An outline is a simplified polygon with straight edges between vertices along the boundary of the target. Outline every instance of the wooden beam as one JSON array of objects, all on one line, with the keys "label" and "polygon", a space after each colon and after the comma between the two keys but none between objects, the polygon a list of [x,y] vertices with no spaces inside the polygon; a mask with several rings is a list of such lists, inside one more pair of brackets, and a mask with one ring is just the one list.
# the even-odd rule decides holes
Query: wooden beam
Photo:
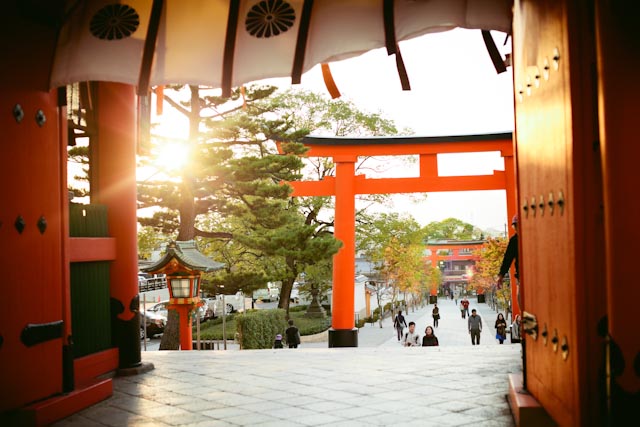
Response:
[{"label": "wooden beam", "polygon": [[[361,175],[355,177],[355,194],[390,194],[447,191],[467,191],[500,190],[506,188],[505,171],[494,171],[494,175],[458,176],[415,178],[382,178],[378,179],[368,178]],[[334,177],[326,177],[320,181],[301,181],[288,183],[294,188],[293,196],[330,196],[335,195],[336,187]]]},{"label": "wooden beam", "polygon": [[115,238],[81,238],[75,237],[69,239],[70,243],[70,262],[111,261],[116,259],[116,243]]}]

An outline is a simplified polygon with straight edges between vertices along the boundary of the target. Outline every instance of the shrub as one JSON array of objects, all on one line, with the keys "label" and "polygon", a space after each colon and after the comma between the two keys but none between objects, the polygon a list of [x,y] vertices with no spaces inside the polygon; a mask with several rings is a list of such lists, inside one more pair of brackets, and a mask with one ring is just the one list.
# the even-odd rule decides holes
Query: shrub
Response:
[{"label": "shrub", "polygon": [[365,326],[367,318],[364,318],[360,319],[356,322],[356,326],[357,328],[361,328]]},{"label": "shrub", "polygon": [[290,318],[294,320],[294,324],[299,329],[301,336],[317,334],[324,331],[328,329],[331,325],[331,317],[323,318],[308,318],[304,316],[306,314],[303,312],[298,312],[296,313],[290,313]]},{"label": "shrub", "polygon": [[285,311],[280,308],[275,310],[265,310],[249,311],[243,314],[236,315],[235,319],[237,327],[238,339],[241,349],[266,349],[272,347],[275,335],[284,331],[286,323],[285,318]]},{"label": "shrub", "polygon": [[[200,333],[201,340],[219,340],[223,338],[222,327],[222,318],[220,317],[201,324]],[[236,323],[233,315],[227,315],[225,323],[226,323],[226,335],[227,339],[233,339],[234,331],[236,331]],[[193,337],[196,338],[196,325],[193,325]]]},{"label": "shrub", "polygon": [[294,306],[289,308],[289,312],[297,312],[306,311],[308,307],[307,305],[297,305],[299,306]]}]

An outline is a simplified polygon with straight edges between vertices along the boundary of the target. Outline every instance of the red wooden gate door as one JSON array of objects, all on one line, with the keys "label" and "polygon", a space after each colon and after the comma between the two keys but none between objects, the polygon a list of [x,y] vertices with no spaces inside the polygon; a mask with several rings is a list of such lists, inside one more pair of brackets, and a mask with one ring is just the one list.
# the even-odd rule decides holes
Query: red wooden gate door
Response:
[{"label": "red wooden gate door", "polygon": [[61,392],[63,388],[62,365],[63,339],[67,325],[63,324],[63,292],[66,274],[64,250],[67,230],[65,215],[67,205],[65,152],[66,146],[58,141],[67,140],[60,130],[58,116],[58,97],[56,91],[48,92],[48,63],[55,41],[55,28],[20,20],[21,15],[10,9],[8,16],[12,17],[0,31],[0,49],[3,53],[3,65],[0,69],[0,90],[3,95],[0,100],[0,157],[2,164],[0,173],[0,411],[16,408]]},{"label": "red wooden gate door", "polygon": [[516,149],[520,222],[521,266],[524,308],[537,321],[537,335],[527,337],[527,388],[559,425],[598,425],[599,407],[598,372],[602,362],[602,341],[597,332],[597,324],[605,315],[606,299],[604,281],[601,172],[597,147],[597,128],[595,74],[586,71],[594,68],[594,35],[588,24],[593,19],[587,7],[576,2],[550,0],[546,1],[516,1],[514,27],[514,79],[516,115]]}]

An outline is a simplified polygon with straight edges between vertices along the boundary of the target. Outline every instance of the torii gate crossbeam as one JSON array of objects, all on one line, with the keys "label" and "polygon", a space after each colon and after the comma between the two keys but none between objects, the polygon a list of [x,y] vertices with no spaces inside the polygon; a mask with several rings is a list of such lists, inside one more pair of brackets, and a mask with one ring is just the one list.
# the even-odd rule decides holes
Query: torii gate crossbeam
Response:
[{"label": "torii gate crossbeam", "polygon": [[[293,196],[335,196],[335,237],[343,242],[343,246],[334,257],[332,305],[332,327],[329,332],[329,347],[357,347],[357,331],[355,327],[354,314],[355,248],[355,194],[382,194],[451,191],[506,190],[508,218],[516,213],[515,176],[512,133],[433,137],[336,138],[316,137],[307,137],[302,141],[309,149],[306,155],[310,157],[332,157],[336,167],[336,177],[327,177],[320,181],[307,181],[289,182],[294,189]],[[438,177],[437,154],[485,152],[499,151],[505,162],[505,171],[496,171],[491,175]],[[416,178],[390,178],[374,179],[355,174],[355,165],[359,156],[391,156],[396,155],[420,155],[420,176]],[[515,296],[516,290],[512,286],[512,296],[514,315],[520,312]]]}]

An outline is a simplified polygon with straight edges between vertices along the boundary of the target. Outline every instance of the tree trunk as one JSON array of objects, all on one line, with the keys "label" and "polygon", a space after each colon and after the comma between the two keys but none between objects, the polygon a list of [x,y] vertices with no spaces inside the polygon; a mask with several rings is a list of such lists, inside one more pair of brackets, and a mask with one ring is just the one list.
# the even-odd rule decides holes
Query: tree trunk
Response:
[{"label": "tree trunk", "polygon": [[[179,205],[180,225],[177,240],[182,241],[194,240],[196,233],[195,226],[196,214],[195,203],[192,188],[193,179],[187,168],[182,171],[182,182],[180,206]],[[167,322],[165,326],[165,330],[161,339],[160,350],[179,350],[179,316],[175,310],[169,310]],[[200,119],[200,105],[199,90],[198,86],[189,86],[191,93],[191,107],[189,115],[189,139],[190,143],[195,144],[198,139]]]},{"label": "tree trunk", "polygon": [[179,316],[176,310],[168,310],[168,317],[167,322],[165,326],[164,332],[162,336],[160,345],[159,350],[179,350],[179,340],[180,336],[179,325]]},{"label": "tree trunk", "polygon": [[280,293],[280,298],[278,304],[278,308],[286,310],[286,318],[289,319],[289,314],[290,298],[293,285],[295,279],[291,278],[283,281]]},{"label": "tree trunk", "polygon": [[383,328],[383,324],[382,323],[384,312],[384,308],[382,304],[380,292],[382,291],[379,289],[378,288],[377,295],[377,304],[380,310],[379,321],[379,327],[382,328]]}]

